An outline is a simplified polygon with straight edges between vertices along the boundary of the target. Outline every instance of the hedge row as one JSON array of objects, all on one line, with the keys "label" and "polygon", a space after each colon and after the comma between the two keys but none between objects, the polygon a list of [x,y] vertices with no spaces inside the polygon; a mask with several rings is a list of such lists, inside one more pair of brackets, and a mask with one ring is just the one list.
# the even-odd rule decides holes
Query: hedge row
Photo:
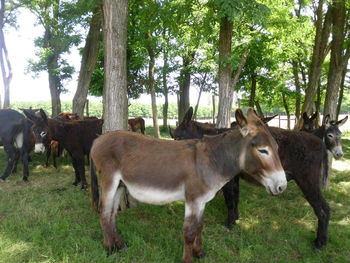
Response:
[{"label": "hedge row", "polygon": [[[152,118],[152,110],[151,105],[136,102],[132,102],[129,107],[129,117],[135,117]],[[41,108],[49,115],[51,115],[51,101],[38,101],[36,102],[16,102],[12,103],[12,109],[18,110],[21,108],[27,108],[31,107],[34,109]],[[95,102],[89,101],[89,116],[93,116],[102,117],[102,102]],[[199,107],[198,109],[197,118],[211,118],[212,114],[212,107]],[[170,103],[168,109],[168,119],[177,119],[177,103]],[[72,112],[72,102],[68,101],[61,101],[62,112]],[[160,119],[163,118],[163,105],[157,105],[158,112],[158,116]]]}]

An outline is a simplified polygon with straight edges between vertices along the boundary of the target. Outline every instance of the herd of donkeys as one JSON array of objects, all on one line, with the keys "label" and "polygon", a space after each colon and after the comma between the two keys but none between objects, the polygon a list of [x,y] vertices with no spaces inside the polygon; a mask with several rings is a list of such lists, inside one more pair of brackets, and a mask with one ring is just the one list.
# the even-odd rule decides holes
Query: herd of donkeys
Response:
[{"label": "herd of donkeys", "polygon": [[[142,118],[129,119],[128,124],[129,131],[113,131],[102,134],[103,120],[96,118],[86,118],[82,120],[75,114],[63,113],[54,118],[48,118],[43,109],[35,110],[31,109],[22,109],[24,115],[15,110],[7,109],[0,109],[0,139],[8,158],[6,167],[0,179],[2,182],[15,170],[20,156],[23,163],[23,180],[27,182],[29,174],[28,160],[30,151],[47,153],[46,165],[50,154],[59,155],[65,149],[71,157],[75,173],[74,187],[81,184],[82,189],[87,189],[84,160],[86,155],[90,157],[91,193],[93,206],[99,214],[104,239],[103,244],[109,254],[126,247],[117,230],[115,221],[122,193],[121,182],[126,186],[131,196],[142,202],[159,205],[177,201],[184,201],[185,205],[183,262],[187,263],[192,262],[193,257],[203,257],[202,241],[203,215],[205,206],[222,188],[228,212],[227,227],[231,228],[239,217],[238,207],[239,197],[239,180],[243,179],[253,183],[263,185],[269,194],[274,195],[282,193],[286,189],[288,180],[295,180],[318,218],[317,234],[314,244],[317,250],[327,244],[330,209],[320,190],[328,183],[328,153],[338,160],[343,156],[340,127],[346,122],[348,117],[338,121],[331,120],[329,115],[325,116],[321,126],[316,128],[315,124],[316,114],[310,117],[304,112],[303,117],[303,127],[301,131],[287,130],[268,126],[267,122],[272,118],[259,118],[253,110],[249,109],[246,115],[238,108],[235,113],[235,119],[230,128],[217,128],[213,125],[192,120],[193,109],[189,108],[182,121],[175,130],[169,130],[171,137],[175,140],[163,140],[144,135],[144,122]],[[130,132],[141,128],[142,134]]]}]

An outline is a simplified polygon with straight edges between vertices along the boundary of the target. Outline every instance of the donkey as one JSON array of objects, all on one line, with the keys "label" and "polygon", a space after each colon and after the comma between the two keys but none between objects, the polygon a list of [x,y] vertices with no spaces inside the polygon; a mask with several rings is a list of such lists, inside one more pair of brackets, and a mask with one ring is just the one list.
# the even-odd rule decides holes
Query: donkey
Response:
[{"label": "donkey", "polygon": [[[132,196],[142,202],[160,205],[180,200],[185,202],[184,237],[185,242],[183,258],[183,262],[187,263],[192,262],[192,257],[203,257],[204,253],[201,244],[201,233],[203,225],[203,216],[205,204],[211,200],[223,185],[243,171],[264,186],[269,194],[276,195],[282,193],[285,189],[287,184],[286,177],[277,154],[277,145],[269,132],[253,111],[249,109],[247,119],[239,108],[235,115],[240,128],[215,136],[205,137],[201,140],[173,141],[157,139],[123,131],[117,131],[106,133],[95,140],[91,150],[91,174],[92,202],[95,209],[100,209],[100,221],[104,237],[104,246],[109,253],[126,247],[115,227],[115,218],[118,208],[120,193],[118,186],[122,180]],[[101,184],[101,200],[99,205],[99,195],[98,184],[94,166],[99,172]]]},{"label": "donkey", "polygon": [[[283,167],[287,175],[287,180],[295,180],[309,203],[313,208],[315,213],[318,218],[318,224],[317,237],[314,242],[315,248],[319,249],[327,243],[328,237],[328,227],[330,212],[328,204],[322,195],[320,188],[320,183],[326,185],[328,174],[328,168],[327,153],[325,145],[320,138],[308,133],[292,131],[271,127],[267,127],[278,144],[278,153]],[[234,178],[223,187],[223,191],[226,205],[228,209],[227,227],[231,229],[239,217],[238,209],[239,195],[239,177],[243,177],[243,179],[249,179],[243,174],[239,174],[241,175]],[[186,114],[182,123],[176,128],[172,134],[176,139],[181,139],[202,138],[207,131],[201,129],[202,125],[195,121],[191,121],[192,115],[191,107]],[[217,133],[215,130],[207,134]],[[219,129],[216,130],[219,134]],[[320,175],[322,180],[320,181]]]},{"label": "donkey", "polygon": [[349,116],[347,116],[341,120],[337,121],[331,121],[330,119],[330,115],[328,114],[324,117],[322,126],[317,129],[309,130],[309,132],[310,132],[323,140],[327,148],[332,154],[335,159],[340,159],[344,154],[342,149],[341,138],[342,133],[341,132],[339,128],[341,126],[347,121],[348,117]]},{"label": "donkey", "polygon": [[141,132],[143,134],[145,134],[145,122],[143,118],[139,117],[135,118],[128,119],[128,129],[132,131],[132,132],[136,132],[139,128]]},{"label": "donkey", "polygon": [[93,140],[100,134],[102,133],[102,120],[74,121],[63,122],[53,119],[48,118],[43,110],[40,108],[40,117],[37,116],[25,111],[25,115],[34,123],[32,127],[35,137],[35,152],[41,153],[45,152],[45,144],[49,143],[53,140],[58,141],[68,152],[72,158],[72,162],[75,172],[75,180],[72,185],[77,186],[81,181],[82,189],[87,189],[87,184],[85,176],[84,157],[89,154]]},{"label": "donkey", "polygon": [[16,169],[16,165],[20,154],[23,164],[23,181],[28,181],[29,172],[28,163],[29,153],[31,149],[31,138],[30,123],[23,115],[16,111],[11,109],[0,109],[0,137],[6,153],[8,157],[8,161],[7,166],[3,174],[0,178],[0,181],[4,181],[10,174],[12,172]]},{"label": "donkey", "polygon": [[318,112],[316,111],[313,115],[309,117],[307,113],[305,111],[302,116],[303,120],[303,125],[300,130],[310,132],[314,130],[316,126],[315,123],[317,120]]}]

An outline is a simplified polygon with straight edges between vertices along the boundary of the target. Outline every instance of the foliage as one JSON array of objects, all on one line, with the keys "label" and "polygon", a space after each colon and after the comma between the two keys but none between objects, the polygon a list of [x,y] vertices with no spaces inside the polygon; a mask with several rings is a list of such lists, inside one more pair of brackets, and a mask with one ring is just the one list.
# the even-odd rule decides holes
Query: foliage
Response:
[{"label": "foliage", "polygon": [[[59,159],[59,169],[43,167],[44,157],[35,154],[31,154],[33,160],[30,164],[31,175],[29,183],[22,182],[21,169],[15,174],[10,175],[7,181],[0,184],[0,261],[10,263],[35,262],[98,262],[103,263],[122,262],[180,262],[183,244],[182,229],[184,210],[184,203],[178,202],[163,206],[155,206],[144,204],[118,213],[117,226],[129,249],[107,257],[102,244],[103,239],[98,216],[90,207],[90,193],[70,186],[75,174],[68,158]],[[223,195],[219,192],[213,200],[206,206],[203,236],[203,246],[206,252],[206,257],[197,262],[203,263],[216,262],[243,262],[251,263],[266,262],[347,262],[350,257],[350,225],[348,212],[350,208],[350,160],[350,140],[343,140],[346,159],[342,161],[344,171],[333,170],[335,175],[331,177],[330,189],[323,192],[330,205],[332,213],[329,229],[329,244],[321,251],[315,254],[312,249],[312,241],[315,237],[316,217],[295,183],[290,182],[285,193],[277,197],[268,196],[263,188],[249,185],[242,180],[240,202],[240,221],[230,232],[223,225],[226,219],[226,209]],[[0,166],[5,167],[4,151],[0,147]]]}]

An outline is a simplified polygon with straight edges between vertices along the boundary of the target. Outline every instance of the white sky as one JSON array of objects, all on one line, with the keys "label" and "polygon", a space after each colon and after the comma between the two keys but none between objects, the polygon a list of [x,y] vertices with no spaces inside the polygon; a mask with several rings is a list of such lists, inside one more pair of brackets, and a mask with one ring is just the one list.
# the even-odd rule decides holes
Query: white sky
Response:
[{"label": "white sky", "polygon": [[[13,76],[10,87],[11,91],[10,96],[11,102],[20,101],[31,101],[50,100],[50,94],[48,86],[48,77],[46,72],[41,72],[38,77],[34,78],[32,73],[25,74],[25,72],[28,65],[28,60],[32,59],[36,60],[34,42],[35,38],[43,35],[43,29],[41,25],[36,25],[36,17],[27,10],[22,9],[17,19],[18,25],[18,30],[11,28],[6,28],[5,35],[5,39],[12,68]],[[70,54],[65,57],[71,65],[75,67],[76,73],[73,75],[71,80],[65,83],[65,87],[69,92],[61,95],[61,101],[68,101],[73,99],[77,84],[78,72],[80,68],[80,62],[81,58],[76,48],[72,49]],[[197,102],[198,91],[192,87],[190,99],[192,106]],[[210,96],[209,94],[202,94],[201,105],[211,105]],[[138,101],[145,103],[150,103],[150,95],[143,94]],[[1,78],[0,91],[1,96],[3,100],[3,84]],[[176,96],[170,96],[170,102],[176,102]],[[160,97],[157,98],[157,103],[163,103],[164,99]],[[93,100],[98,98],[88,98]]]}]

